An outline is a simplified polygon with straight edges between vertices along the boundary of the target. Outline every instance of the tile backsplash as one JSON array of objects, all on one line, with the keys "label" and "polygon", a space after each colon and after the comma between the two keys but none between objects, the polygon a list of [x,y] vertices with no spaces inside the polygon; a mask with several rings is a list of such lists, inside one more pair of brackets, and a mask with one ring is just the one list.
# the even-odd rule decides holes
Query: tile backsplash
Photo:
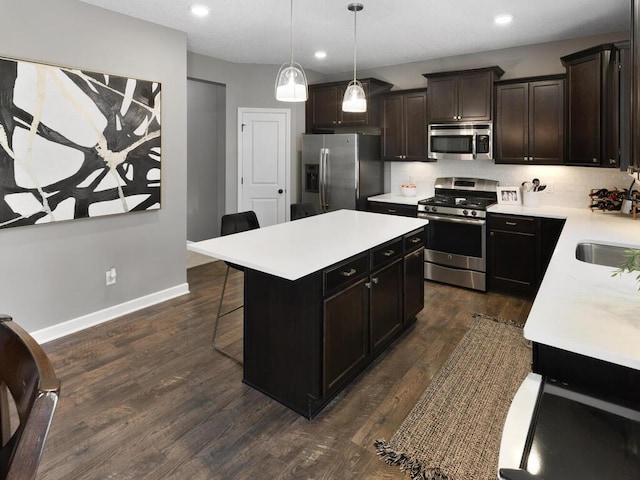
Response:
[{"label": "tile backsplash", "polygon": [[[541,184],[546,184],[547,188],[541,194],[539,204],[579,208],[586,207],[590,204],[588,195],[591,189],[602,188],[629,188],[633,179],[628,175],[616,169],[585,167],[523,165],[496,165],[492,160],[458,161],[445,160],[431,163],[413,162],[399,162],[390,164],[390,193],[401,194],[401,184],[412,182],[416,184],[418,198],[426,198],[433,195],[435,178],[440,177],[472,177],[498,180],[501,186],[519,186],[525,181],[532,181],[534,177],[540,179]],[[636,184],[635,188],[640,189],[640,185]]]}]

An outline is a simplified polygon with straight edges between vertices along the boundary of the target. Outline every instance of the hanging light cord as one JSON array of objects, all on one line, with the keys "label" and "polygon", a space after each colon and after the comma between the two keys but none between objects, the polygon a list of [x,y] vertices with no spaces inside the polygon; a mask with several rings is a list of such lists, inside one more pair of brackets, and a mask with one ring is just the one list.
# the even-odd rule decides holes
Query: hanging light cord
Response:
[{"label": "hanging light cord", "polygon": [[290,64],[293,64],[293,0],[291,0],[290,5]]},{"label": "hanging light cord", "polygon": [[354,55],[354,83],[356,80],[356,52],[357,44],[356,40],[357,36],[357,23],[356,25],[357,19],[357,8],[354,8],[354,49],[353,47]]}]

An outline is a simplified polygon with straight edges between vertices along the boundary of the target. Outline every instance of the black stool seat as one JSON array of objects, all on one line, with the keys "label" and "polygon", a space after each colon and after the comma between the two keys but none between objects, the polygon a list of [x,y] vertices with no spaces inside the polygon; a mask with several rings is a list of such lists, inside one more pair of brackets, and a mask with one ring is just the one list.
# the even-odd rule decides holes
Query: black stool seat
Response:
[{"label": "black stool seat", "polygon": [[297,203],[291,204],[290,211],[291,209],[291,221],[311,216],[318,214],[317,213],[313,204],[304,202]]}]

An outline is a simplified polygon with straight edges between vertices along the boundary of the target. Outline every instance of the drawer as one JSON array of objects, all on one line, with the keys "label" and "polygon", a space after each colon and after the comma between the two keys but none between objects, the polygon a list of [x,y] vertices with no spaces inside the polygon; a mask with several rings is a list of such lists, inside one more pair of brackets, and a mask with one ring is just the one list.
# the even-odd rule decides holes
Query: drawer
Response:
[{"label": "drawer", "polygon": [[368,274],[368,253],[363,253],[346,261],[331,267],[324,271],[324,291],[326,295],[340,288],[345,288],[350,284]]},{"label": "drawer", "polygon": [[403,252],[403,238],[399,238],[381,246],[374,248],[371,253],[371,269],[373,270],[402,256]]},{"label": "drawer", "polygon": [[491,214],[489,217],[489,230],[496,230],[511,231],[521,233],[535,233],[535,219],[532,217],[527,217],[511,215],[507,215]]},{"label": "drawer", "polygon": [[415,231],[405,235],[403,238],[404,244],[404,249],[405,253],[411,252],[411,251],[421,247],[424,245],[424,228],[419,230]]},{"label": "drawer", "polygon": [[417,217],[417,205],[414,206],[410,205],[398,204],[383,202],[369,201],[369,211],[376,213],[391,214],[400,216]]}]

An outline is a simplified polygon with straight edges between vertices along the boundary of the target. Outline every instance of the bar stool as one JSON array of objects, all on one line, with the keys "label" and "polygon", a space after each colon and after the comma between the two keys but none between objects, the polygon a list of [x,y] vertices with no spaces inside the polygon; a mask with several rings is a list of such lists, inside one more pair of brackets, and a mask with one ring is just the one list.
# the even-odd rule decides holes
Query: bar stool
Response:
[{"label": "bar stool", "polygon": [[292,221],[310,216],[316,215],[317,213],[313,204],[304,202],[297,203],[291,204],[290,211],[290,216]]},{"label": "bar stool", "polygon": [[[247,211],[238,213],[224,215],[221,220],[221,236],[229,235],[259,228],[259,223],[256,215],[254,211]],[[226,289],[230,268],[244,272],[245,268],[239,265],[224,261],[227,266],[221,295],[217,311],[212,339],[212,345],[214,349],[242,365],[242,361],[222,349],[216,345],[216,340],[219,322],[221,318],[238,310],[243,307],[243,304],[221,315],[222,306]]]}]

